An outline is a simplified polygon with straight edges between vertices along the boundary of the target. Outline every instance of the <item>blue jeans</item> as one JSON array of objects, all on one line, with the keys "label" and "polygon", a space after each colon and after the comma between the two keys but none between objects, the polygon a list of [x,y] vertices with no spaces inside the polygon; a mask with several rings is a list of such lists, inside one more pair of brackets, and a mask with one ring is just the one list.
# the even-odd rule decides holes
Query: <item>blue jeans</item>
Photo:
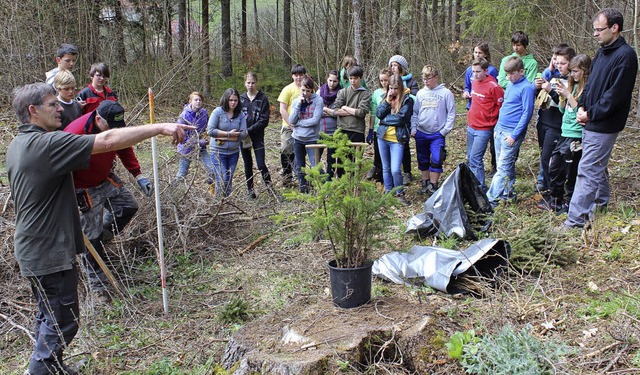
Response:
[{"label": "blue jeans", "polygon": [[[177,177],[184,177],[188,174],[190,165],[193,158],[195,158],[195,150],[187,155],[181,155],[179,162],[179,166],[177,174]],[[198,159],[202,161],[204,166],[207,173],[207,177],[213,177],[213,171],[214,167],[209,154],[206,148],[201,149],[198,155]]]},{"label": "blue jeans", "polygon": [[488,144],[493,135],[493,129],[485,130],[477,130],[467,126],[467,153],[468,165],[473,174],[474,174],[480,183],[483,189],[486,189],[485,180],[485,175],[484,162],[483,158]]},{"label": "blue jeans", "polygon": [[404,147],[403,143],[387,141],[381,138],[377,138],[379,152],[381,160],[385,192],[389,192],[395,187],[399,187],[395,194],[399,194],[403,192],[403,182],[401,168],[403,157]]},{"label": "blue jeans", "polygon": [[308,157],[310,167],[314,167],[316,164],[315,158],[315,154],[314,150],[310,149],[306,149],[306,145],[316,144],[318,141],[301,141],[294,138],[293,142],[293,146],[295,158],[295,170],[299,184],[300,191],[304,191],[308,190],[308,184],[306,180],[304,171],[302,169],[305,165],[305,158]]},{"label": "blue jeans", "polygon": [[587,130],[583,130],[582,145],[582,157],[578,165],[578,168],[575,189],[571,200],[565,224],[572,227],[583,227],[593,214],[596,207],[608,205],[610,196],[609,177],[607,169],[612,150],[619,133],[604,134]]},{"label": "blue jeans", "polygon": [[31,357],[29,367],[29,373],[38,375],[62,373],[62,366],[63,352],[78,332],[79,306],[77,290],[78,282],[78,273],[75,263],[71,269],[37,277],[28,277],[38,310],[34,332],[36,341],[34,351]]},{"label": "blue jeans", "polygon": [[493,206],[496,206],[500,200],[506,200],[515,199],[515,195],[514,186],[516,178],[515,165],[520,147],[524,137],[515,140],[514,144],[510,146],[506,143],[506,137],[510,136],[511,132],[496,128],[494,131],[494,137],[497,162],[497,171],[493,178],[487,194],[488,199]]},{"label": "blue jeans", "polygon": [[240,152],[239,151],[229,155],[219,154],[214,153],[211,157],[211,159],[214,169],[216,195],[220,196],[221,195],[226,197],[230,195],[232,190],[232,180],[238,161]]}]

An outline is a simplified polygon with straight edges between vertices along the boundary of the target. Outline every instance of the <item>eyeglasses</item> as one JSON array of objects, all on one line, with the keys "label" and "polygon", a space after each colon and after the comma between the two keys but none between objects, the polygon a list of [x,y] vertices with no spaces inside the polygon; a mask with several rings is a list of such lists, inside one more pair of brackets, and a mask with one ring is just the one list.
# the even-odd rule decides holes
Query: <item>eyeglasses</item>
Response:
[{"label": "eyeglasses", "polygon": [[605,30],[611,28],[609,27],[595,28],[595,27],[593,28],[594,32],[600,33]]},{"label": "eyeglasses", "polygon": [[423,77],[422,80],[425,81],[425,82],[430,80],[438,76],[436,75],[432,75],[434,76],[427,77]]},{"label": "eyeglasses", "polygon": [[62,108],[62,106],[57,100],[54,102],[44,103],[38,106],[38,107],[42,108],[46,106],[47,107],[51,109],[55,108],[56,110],[58,107]]}]

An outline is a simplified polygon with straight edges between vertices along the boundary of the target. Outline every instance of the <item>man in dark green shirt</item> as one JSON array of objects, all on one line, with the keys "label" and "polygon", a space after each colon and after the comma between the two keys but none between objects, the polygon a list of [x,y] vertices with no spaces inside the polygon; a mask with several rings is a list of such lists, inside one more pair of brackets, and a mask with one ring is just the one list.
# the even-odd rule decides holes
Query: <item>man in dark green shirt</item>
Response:
[{"label": "man in dark green shirt", "polygon": [[63,350],[71,342],[78,330],[79,308],[77,291],[78,277],[75,255],[85,251],[71,171],[88,167],[91,154],[101,153],[131,146],[143,140],[159,134],[171,135],[175,143],[184,139],[184,131],[193,127],[176,124],[158,124],[111,130],[94,135],[78,135],[55,131],[60,127],[62,109],[52,87],[44,83],[36,83],[17,88],[14,92],[13,106],[21,125],[18,134],[10,144],[6,154],[7,173],[15,206],[16,218],[14,239],[15,253],[22,275],[28,278],[38,307],[35,329],[36,342],[28,370],[30,374],[76,373],[63,363]]}]

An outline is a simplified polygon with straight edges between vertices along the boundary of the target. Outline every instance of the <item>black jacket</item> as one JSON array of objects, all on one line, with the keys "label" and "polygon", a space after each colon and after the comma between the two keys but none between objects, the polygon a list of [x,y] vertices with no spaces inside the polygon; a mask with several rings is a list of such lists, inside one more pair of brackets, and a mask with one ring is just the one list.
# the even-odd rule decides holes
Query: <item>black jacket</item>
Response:
[{"label": "black jacket", "polygon": [[626,42],[621,36],[610,45],[601,47],[594,58],[590,74],[584,92],[579,101],[579,105],[584,107],[590,120],[584,129],[599,133],[615,133],[621,131],[625,126],[630,108],[638,66],[636,53]]},{"label": "black jacket", "polygon": [[247,130],[250,135],[264,134],[264,131],[269,122],[270,112],[270,105],[267,96],[261,91],[259,89],[253,101],[249,100],[247,93],[243,93],[240,98],[242,106],[242,110],[246,117]]}]

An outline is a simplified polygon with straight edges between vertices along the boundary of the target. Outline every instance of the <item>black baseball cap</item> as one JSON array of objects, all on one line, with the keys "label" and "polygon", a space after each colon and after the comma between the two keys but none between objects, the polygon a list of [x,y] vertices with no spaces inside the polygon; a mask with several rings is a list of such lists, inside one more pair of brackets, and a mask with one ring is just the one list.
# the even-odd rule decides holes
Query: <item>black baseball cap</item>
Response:
[{"label": "black baseball cap", "polygon": [[97,112],[100,117],[104,118],[107,122],[110,128],[120,128],[126,126],[124,119],[124,114],[125,110],[118,102],[111,100],[104,100],[98,105]]}]

